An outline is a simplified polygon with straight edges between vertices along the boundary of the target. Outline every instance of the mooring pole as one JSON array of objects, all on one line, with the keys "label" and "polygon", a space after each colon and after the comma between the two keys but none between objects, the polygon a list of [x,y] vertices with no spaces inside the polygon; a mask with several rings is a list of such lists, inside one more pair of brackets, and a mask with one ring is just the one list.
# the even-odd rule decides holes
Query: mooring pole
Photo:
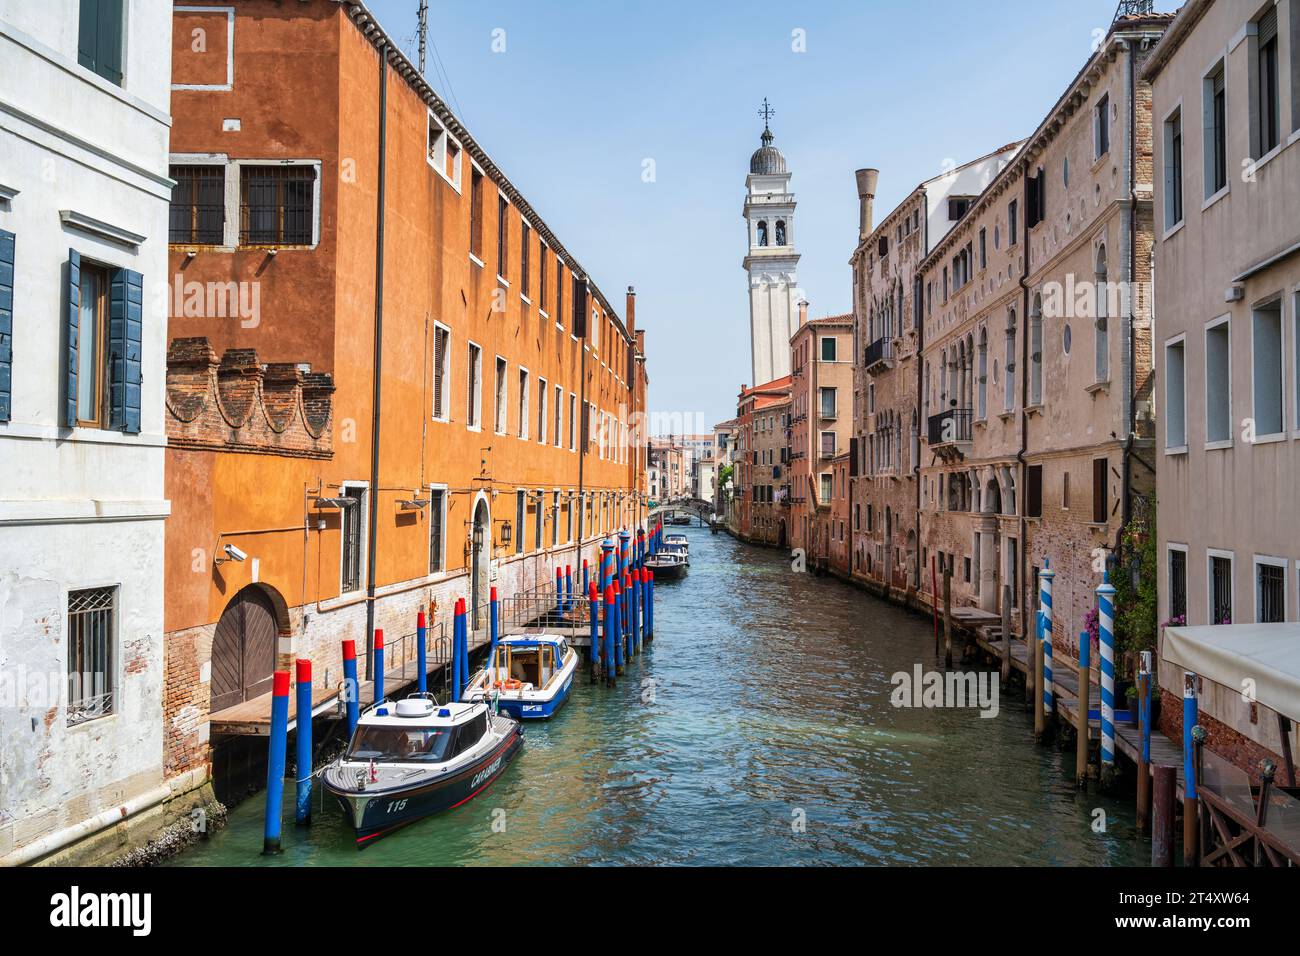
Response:
[{"label": "mooring pole", "polygon": [[489,617],[490,645],[488,660],[488,667],[495,668],[497,656],[497,648],[499,637],[499,612],[497,592],[496,586],[492,586],[490,590],[490,613]]},{"label": "mooring pole", "polygon": [[1184,866],[1195,866],[1199,864],[1198,841],[1199,831],[1197,782],[1195,752],[1195,734],[1198,718],[1198,702],[1196,694],[1196,673],[1185,670],[1184,677],[1183,721],[1184,793],[1183,807],[1184,827],[1183,839]]},{"label": "mooring pole", "polygon": [[652,569],[646,569],[647,601],[647,609],[649,613],[649,627],[647,640],[652,641],[654,637],[654,577]]},{"label": "mooring pole", "polygon": [[342,642],[344,681],[343,693],[346,710],[348,738],[352,737],[359,720],[359,688],[355,644],[355,640],[347,639]]},{"label": "mooring pole", "polygon": [[463,623],[463,599],[457,598],[454,606],[453,619],[452,653],[450,664],[452,671],[452,702],[459,702],[462,694],[461,672],[462,674],[461,661],[462,651],[461,634]]},{"label": "mooring pole", "polygon": [[1054,708],[1053,661],[1053,584],[1055,572],[1050,569],[1050,559],[1045,559],[1043,568],[1040,572],[1040,600],[1043,652],[1043,679],[1042,692],[1044,716],[1044,730],[1046,733],[1053,719]]},{"label": "mooring pole", "polygon": [[1101,679],[1101,756],[1100,781],[1103,789],[1107,789],[1113,784],[1116,771],[1114,753],[1114,613],[1113,601],[1116,590],[1109,582],[1108,572],[1103,571],[1103,582],[1095,589],[1098,597]]},{"label": "mooring pole", "polygon": [[629,614],[632,626],[632,633],[631,637],[634,652],[639,654],[641,650],[641,641],[642,623],[640,615],[640,591],[639,580],[640,572],[634,561],[629,573],[628,589],[630,610]]},{"label": "mooring pole", "polygon": [[427,692],[427,629],[425,612],[420,610],[417,614],[417,663],[418,667],[417,680],[418,691],[422,694]]},{"label": "mooring pole", "polygon": [[589,593],[589,579],[588,560],[584,557],[582,560],[582,566],[581,570],[582,576],[582,588],[584,593]]},{"label": "mooring pole", "polygon": [[564,609],[563,573],[561,568],[557,565],[555,569],[555,590],[556,594],[555,605],[555,611],[557,615],[563,613]]},{"label": "mooring pole", "polygon": [[939,609],[939,592],[936,574],[936,557],[932,554],[931,560],[932,594],[932,612],[935,642],[935,656],[937,661],[940,650]]},{"label": "mooring pole", "polygon": [[566,613],[573,611],[576,607],[573,600],[573,582],[572,569],[570,565],[566,564],[564,577],[565,581],[565,607],[564,609]]},{"label": "mooring pole", "polygon": [[384,677],[384,640],[382,628],[376,628],[374,632],[373,649],[374,654],[373,679],[374,696],[373,702],[378,703],[384,699],[385,684]]},{"label": "mooring pole", "polygon": [[1012,666],[1011,641],[1010,590],[1009,585],[1003,585],[1002,590],[1000,610],[1002,638],[1001,673],[1001,687],[1009,687]]},{"label": "mooring pole", "polygon": [[622,598],[620,585],[617,579],[612,584],[614,615],[614,634],[616,655],[615,659],[616,675],[623,675],[626,661],[622,623]]},{"label": "mooring pole", "polygon": [[307,659],[297,659],[296,664],[296,790],[295,819],[297,824],[309,824],[311,820],[311,804],[313,775],[312,713],[313,707],[312,674],[311,661]]},{"label": "mooring pole", "polygon": [[1087,631],[1081,631],[1079,637],[1078,664],[1078,695],[1076,721],[1076,786],[1080,789],[1087,789],[1088,759],[1090,743],[1090,725],[1089,721],[1090,701],[1090,638]]},{"label": "mooring pole", "polygon": [[283,795],[283,787],[286,765],[290,675],[288,671],[275,671],[273,677],[273,692],[268,756],[263,855],[278,854],[281,850],[281,819]]},{"label": "mooring pole", "polygon": [[1158,765],[1153,768],[1153,787],[1154,795],[1152,841],[1152,866],[1168,868],[1173,866],[1174,849],[1174,823],[1176,796],[1176,767],[1167,765]]},{"label": "mooring pole", "polygon": [[604,590],[604,600],[603,604],[604,616],[604,671],[607,684],[612,687],[616,685],[616,659],[614,639],[615,635],[615,610],[613,586],[609,584]]},{"label": "mooring pole", "polygon": [[1139,833],[1146,829],[1149,821],[1151,792],[1150,761],[1150,704],[1152,655],[1150,651],[1141,651],[1138,679],[1139,695],[1138,701],[1141,741],[1137,771],[1138,775],[1136,790],[1136,826]]},{"label": "mooring pole", "polygon": [[588,589],[589,602],[590,660],[593,680],[597,679],[600,669],[601,648],[599,619],[600,615],[600,607],[597,589],[595,584],[591,583]]},{"label": "mooring pole", "polygon": [[949,562],[945,562],[943,583],[944,627],[944,646],[945,668],[951,669],[953,665],[952,658],[951,621],[951,580],[952,570]]}]

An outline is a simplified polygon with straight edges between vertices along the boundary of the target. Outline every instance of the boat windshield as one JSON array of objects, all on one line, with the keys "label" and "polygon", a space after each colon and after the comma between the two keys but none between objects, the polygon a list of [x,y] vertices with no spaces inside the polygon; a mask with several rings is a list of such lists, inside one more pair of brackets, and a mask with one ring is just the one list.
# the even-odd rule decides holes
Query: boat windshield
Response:
[{"label": "boat windshield", "polygon": [[453,735],[454,727],[404,727],[369,725],[358,725],[346,755],[349,760],[384,760],[410,762],[443,762]]}]

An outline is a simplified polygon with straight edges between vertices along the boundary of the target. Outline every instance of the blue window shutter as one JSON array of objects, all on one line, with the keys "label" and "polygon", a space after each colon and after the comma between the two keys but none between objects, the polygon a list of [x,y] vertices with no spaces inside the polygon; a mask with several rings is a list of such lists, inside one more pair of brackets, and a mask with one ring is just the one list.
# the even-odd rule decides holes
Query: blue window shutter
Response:
[{"label": "blue window shutter", "polygon": [[111,283],[109,321],[110,428],[133,434],[140,432],[141,388],[142,315],[143,283],[142,274],[119,268],[113,274]]},{"label": "blue window shutter", "polygon": [[74,250],[69,251],[65,320],[65,357],[63,408],[63,426],[75,427],[77,423],[78,371],[80,255]]},{"label": "blue window shutter", "polygon": [[12,319],[15,252],[15,235],[0,229],[0,423],[10,421],[11,414],[12,331]]}]

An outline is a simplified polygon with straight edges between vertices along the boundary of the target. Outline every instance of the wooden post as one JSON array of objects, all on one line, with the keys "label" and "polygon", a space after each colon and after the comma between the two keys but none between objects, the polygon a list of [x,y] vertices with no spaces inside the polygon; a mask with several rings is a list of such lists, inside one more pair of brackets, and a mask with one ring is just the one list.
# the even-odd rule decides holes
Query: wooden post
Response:
[{"label": "wooden post", "polygon": [[1005,584],[1002,589],[1001,614],[1002,643],[1001,676],[1002,687],[1008,687],[1012,668],[1011,637],[1010,587]]},{"label": "wooden post", "polygon": [[938,616],[938,591],[935,567],[936,557],[931,555],[932,600],[932,614],[934,627],[935,647],[935,656],[937,662],[940,646],[940,638]]},{"label": "wooden post", "polygon": [[1089,721],[1090,699],[1090,638],[1087,630],[1079,634],[1078,669],[1078,697],[1076,720],[1076,786],[1080,789],[1087,789],[1088,759],[1090,743],[1090,726]]},{"label": "wooden post", "polygon": [[1168,765],[1154,766],[1154,789],[1152,848],[1152,866],[1169,868],[1173,866],[1175,798],[1176,794],[1176,768]]},{"label": "wooden post", "polygon": [[951,629],[952,625],[951,612],[951,583],[952,569],[949,562],[945,562],[943,583],[945,668],[951,668],[953,663],[952,658],[952,650]]}]

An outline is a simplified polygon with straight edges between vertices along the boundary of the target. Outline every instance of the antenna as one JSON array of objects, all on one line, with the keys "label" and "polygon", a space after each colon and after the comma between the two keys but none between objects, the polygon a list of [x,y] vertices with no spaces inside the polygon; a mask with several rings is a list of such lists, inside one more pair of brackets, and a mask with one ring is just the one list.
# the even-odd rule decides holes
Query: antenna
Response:
[{"label": "antenna", "polygon": [[417,17],[418,49],[418,56],[419,70],[422,76],[425,72],[426,60],[426,51],[428,20],[428,0],[419,0]]},{"label": "antenna", "polygon": [[1154,0],[1120,0],[1115,16],[1115,20],[1125,16],[1148,14],[1154,13]]}]

